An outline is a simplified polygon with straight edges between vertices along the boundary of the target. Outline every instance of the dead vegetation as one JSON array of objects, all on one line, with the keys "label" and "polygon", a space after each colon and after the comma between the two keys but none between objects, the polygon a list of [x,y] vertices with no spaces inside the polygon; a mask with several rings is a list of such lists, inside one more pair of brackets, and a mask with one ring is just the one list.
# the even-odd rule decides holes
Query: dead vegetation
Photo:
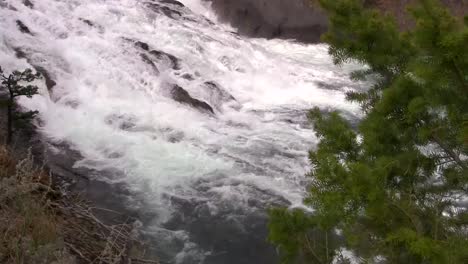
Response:
[{"label": "dead vegetation", "polygon": [[112,225],[104,224],[95,214],[97,210],[106,210],[93,207],[78,195],[66,194],[53,184],[51,176],[35,165],[31,154],[21,161],[15,161],[5,147],[0,147],[0,263],[49,263],[62,264],[85,263],[113,264],[122,263],[158,263],[157,261],[142,259],[145,246],[138,239],[138,233],[136,229],[138,222],[129,218],[121,223]]}]

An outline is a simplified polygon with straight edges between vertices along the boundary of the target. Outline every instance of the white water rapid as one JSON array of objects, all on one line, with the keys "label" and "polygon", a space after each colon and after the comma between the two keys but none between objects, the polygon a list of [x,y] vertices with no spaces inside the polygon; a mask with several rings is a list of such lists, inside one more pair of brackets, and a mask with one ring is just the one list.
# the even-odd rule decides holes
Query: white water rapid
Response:
[{"label": "white water rapid", "polygon": [[45,70],[50,78],[48,91],[44,81],[38,83],[42,92],[31,99],[21,99],[23,107],[40,110],[38,128],[45,139],[53,145],[65,143],[84,157],[74,164],[75,168],[85,168],[98,172],[94,176],[97,180],[125,185],[134,199],[128,199],[126,205],[151,215],[144,222],[146,233],[154,238],[156,251],[166,263],[276,263],[274,251],[265,241],[265,209],[273,205],[300,206],[305,187],[305,174],[308,169],[307,152],[316,142],[312,128],[306,119],[306,111],[316,105],[324,109],[339,109],[349,116],[359,115],[358,107],[345,101],[344,92],[354,87],[347,77],[349,69],[333,66],[325,45],[307,45],[281,40],[250,39],[239,36],[231,28],[216,21],[216,17],[202,0],[181,0],[182,5],[172,0],[28,0],[0,0],[0,66],[7,72],[28,67]]}]

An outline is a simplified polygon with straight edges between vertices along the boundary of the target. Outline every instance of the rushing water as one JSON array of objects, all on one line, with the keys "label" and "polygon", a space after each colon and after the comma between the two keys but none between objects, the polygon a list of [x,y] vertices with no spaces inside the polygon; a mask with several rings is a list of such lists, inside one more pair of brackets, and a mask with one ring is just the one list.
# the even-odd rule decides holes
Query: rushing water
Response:
[{"label": "rushing water", "polygon": [[[273,205],[301,206],[301,198],[305,189],[305,174],[308,170],[307,151],[317,141],[305,115],[307,110],[316,105],[324,109],[339,109],[350,116],[358,115],[357,106],[345,102],[344,91],[354,88],[347,77],[347,70],[332,65],[325,45],[308,45],[280,40],[250,39],[238,36],[231,28],[216,21],[216,17],[202,0],[183,0],[184,6],[173,0],[33,0],[0,0],[0,65],[7,71],[35,66],[45,69],[56,84],[49,92],[43,82],[39,83],[41,94],[31,99],[22,99],[23,106],[40,111],[39,129],[47,140],[54,143],[65,142],[84,157],[74,166],[105,172],[94,177],[106,182],[124,184],[133,196],[124,206],[136,208],[148,215],[143,227],[147,235],[154,238],[155,250],[166,263],[276,263],[275,251],[265,241],[265,209]],[[175,85],[184,89],[199,103],[195,106],[173,99]],[[21,32],[18,20],[24,25]]]}]

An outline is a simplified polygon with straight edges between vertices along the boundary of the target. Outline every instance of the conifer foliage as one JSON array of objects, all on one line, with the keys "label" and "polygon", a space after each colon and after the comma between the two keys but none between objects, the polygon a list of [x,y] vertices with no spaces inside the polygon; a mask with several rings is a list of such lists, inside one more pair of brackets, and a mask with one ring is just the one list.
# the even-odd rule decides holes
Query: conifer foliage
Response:
[{"label": "conifer foliage", "polygon": [[40,73],[33,73],[31,69],[27,69],[23,71],[13,71],[10,75],[5,75],[1,67],[0,68],[0,91],[7,93],[8,98],[6,103],[7,109],[7,144],[11,144],[15,126],[23,126],[37,115],[39,111],[33,111],[21,112],[16,102],[17,97],[24,96],[29,98],[38,93],[38,86],[27,84],[41,78]]},{"label": "conifer foliage", "polygon": [[436,0],[421,0],[407,9],[414,19],[415,27],[402,33],[393,18],[377,11],[364,8],[364,0],[319,0],[323,8],[330,14],[330,29],[322,38],[330,45],[329,51],[337,65],[352,60],[367,65],[366,69],[354,72],[352,78],[372,82],[373,86],[366,91],[348,93],[348,99],[360,103],[365,114],[356,130],[337,112],[324,114],[318,109],[310,110],[309,117],[320,140],[316,149],[310,152],[310,162],[314,166],[309,176],[311,181],[305,201],[315,212],[307,213],[301,210],[273,209],[270,214],[270,241],[277,245],[282,254],[284,263],[318,263],[347,262],[346,257],[339,255],[343,248],[351,251],[361,263],[468,263],[468,125],[468,17],[463,20],[454,17]]}]

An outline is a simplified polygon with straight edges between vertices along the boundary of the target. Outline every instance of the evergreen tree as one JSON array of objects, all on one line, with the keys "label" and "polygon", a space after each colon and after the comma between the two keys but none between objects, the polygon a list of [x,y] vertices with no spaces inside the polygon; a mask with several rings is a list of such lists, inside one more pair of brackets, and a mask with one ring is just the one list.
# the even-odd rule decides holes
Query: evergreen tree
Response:
[{"label": "evergreen tree", "polygon": [[[370,81],[375,84],[365,92],[350,92],[347,99],[360,103],[366,115],[355,130],[336,112],[325,114],[314,108],[309,115],[320,141],[316,149],[309,153],[313,168],[310,174],[311,182],[305,202],[314,209],[313,213],[275,209],[270,212],[270,240],[279,246],[285,263],[331,263],[343,247],[351,250],[364,263],[468,263],[468,205],[462,201],[468,197],[468,17],[464,21],[454,17],[439,2],[432,0],[420,0],[408,9],[416,25],[406,32],[400,32],[394,19],[377,11],[364,8],[364,0],[318,0],[330,16],[330,28],[323,38],[330,46],[329,51],[337,65],[352,60],[368,65],[367,69],[354,72],[351,78]],[[327,243],[322,234],[341,234],[342,238]],[[307,246],[312,242],[327,246],[322,248]]]},{"label": "evergreen tree", "polygon": [[38,87],[34,85],[23,85],[23,83],[29,83],[41,78],[40,73],[33,73],[31,69],[27,69],[23,71],[14,71],[9,75],[5,75],[1,67],[0,68],[0,90],[7,92],[8,98],[6,103],[7,109],[7,144],[11,144],[14,130],[14,125],[19,126],[24,125],[38,114],[38,111],[31,111],[23,112],[19,110],[19,107],[16,102],[16,98],[20,96],[25,96],[29,98],[38,93]]}]

